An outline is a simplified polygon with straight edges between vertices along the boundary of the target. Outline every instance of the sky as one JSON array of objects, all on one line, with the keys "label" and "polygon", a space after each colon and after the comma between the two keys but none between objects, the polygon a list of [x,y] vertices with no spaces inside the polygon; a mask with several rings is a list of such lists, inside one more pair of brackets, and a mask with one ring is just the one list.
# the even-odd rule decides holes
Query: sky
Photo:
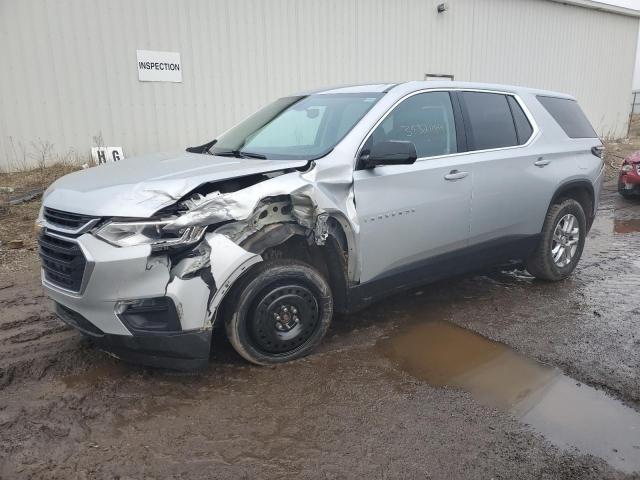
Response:
[{"label": "sky", "polygon": [[[640,10],[640,0],[598,0],[602,3],[606,3],[619,6]],[[635,67],[634,76],[633,89],[640,89],[640,48],[638,48],[636,59],[636,63]],[[638,41],[640,45],[640,31]]]},{"label": "sky", "polygon": [[594,0],[600,3],[604,3],[630,8],[636,9],[640,10],[640,0]]}]

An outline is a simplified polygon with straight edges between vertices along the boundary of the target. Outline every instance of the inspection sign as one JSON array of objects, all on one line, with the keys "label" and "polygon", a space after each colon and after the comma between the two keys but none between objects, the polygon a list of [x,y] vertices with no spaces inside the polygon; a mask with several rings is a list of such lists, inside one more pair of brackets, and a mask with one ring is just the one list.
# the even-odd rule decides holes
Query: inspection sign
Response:
[{"label": "inspection sign", "polygon": [[182,68],[180,54],[179,52],[151,51],[146,50],[137,50],[138,77],[140,81],[182,82]]}]

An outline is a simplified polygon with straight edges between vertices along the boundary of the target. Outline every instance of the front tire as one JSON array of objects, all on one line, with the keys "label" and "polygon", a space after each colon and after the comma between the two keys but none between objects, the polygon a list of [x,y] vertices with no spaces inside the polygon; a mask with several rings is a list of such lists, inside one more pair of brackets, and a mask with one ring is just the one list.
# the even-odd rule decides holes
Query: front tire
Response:
[{"label": "front tire", "polygon": [[282,363],[303,357],[315,349],[325,335],[330,324],[333,312],[333,302],[330,288],[325,278],[310,265],[294,260],[267,260],[248,272],[235,289],[229,303],[225,323],[227,335],[235,350],[245,359],[258,365],[269,365]]},{"label": "front tire", "polygon": [[586,217],[582,206],[575,199],[562,199],[550,207],[543,227],[541,240],[535,251],[526,261],[526,267],[530,274],[540,279],[550,281],[558,281],[566,278],[572,273],[579,261],[583,250],[586,236]]}]

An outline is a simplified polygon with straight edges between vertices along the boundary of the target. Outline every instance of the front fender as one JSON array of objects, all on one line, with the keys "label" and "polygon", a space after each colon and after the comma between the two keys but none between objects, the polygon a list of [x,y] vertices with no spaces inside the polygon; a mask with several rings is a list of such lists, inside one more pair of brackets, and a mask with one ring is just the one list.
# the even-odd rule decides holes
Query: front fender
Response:
[{"label": "front fender", "polygon": [[224,298],[238,279],[241,276],[252,266],[263,261],[262,257],[257,254],[249,252],[222,234],[210,233],[205,236],[205,240],[211,248],[210,259],[210,267],[217,289],[210,299],[208,306],[209,316],[209,321],[211,325],[215,322],[218,310]]}]

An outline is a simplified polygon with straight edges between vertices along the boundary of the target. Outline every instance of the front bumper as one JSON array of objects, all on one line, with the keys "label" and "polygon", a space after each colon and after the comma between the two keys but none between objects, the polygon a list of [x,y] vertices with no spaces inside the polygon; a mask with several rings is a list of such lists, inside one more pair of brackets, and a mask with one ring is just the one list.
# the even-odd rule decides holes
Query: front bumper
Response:
[{"label": "front bumper", "polygon": [[72,292],[52,283],[42,276],[43,285],[48,296],[57,302],[85,317],[104,333],[118,335],[133,335],[130,331],[115,313],[117,304],[124,300],[141,299],[168,296],[173,300],[179,313],[182,330],[202,329],[206,321],[207,301],[211,288],[199,277],[178,281],[171,281],[170,270],[170,259],[165,255],[152,255],[150,246],[141,246],[118,248],[108,244],[89,234],[85,234],[73,240],[78,244],[86,259],[85,273],[80,291]]},{"label": "front bumper", "polygon": [[118,335],[101,333],[93,324],[79,314],[55,302],[55,311],[58,317],[68,324],[81,332],[100,348],[125,361],[153,367],[187,371],[203,368],[208,364],[211,340],[211,329],[203,329],[198,331],[176,332],[159,332],[131,335]]},{"label": "front bumper", "polygon": [[[207,285],[201,277],[187,279],[171,278],[169,258],[165,255],[152,255],[149,246],[118,248],[104,242],[87,233],[71,240],[79,246],[86,260],[86,264],[81,289],[77,292],[69,291],[49,281],[43,271],[42,280],[46,294],[56,303],[56,312],[61,319],[81,331],[101,347],[127,360],[148,365],[182,369],[200,365],[208,360],[212,325],[208,322],[207,305],[213,286]],[[121,301],[166,297],[172,300],[179,319],[179,330],[164,332],[142,332],[131,329],[115,311]]]},{"label": "front bumper", "polygon": [[618,179],[618,189],[622,192],[627,193],[631,193],[640,194],[640,168],[634,164],[633,166],[633,170],[629,172],[621,172]]},{"label": "front bumper", "polygon": [[[181,275],[181,264],[194,259],[178,260],[175,266],[168,254],[153,253],[148,245],[122,248],[115,247],[85,232],[77,238],[58,237],[77,244],[87,261],[80,289],[76,292],[65,289],[49,280],[43,269],[42,281],[46,294],[56,303],[56,312],[61,319],[92,339],[99,346],[126,360],[152,366],[179,369],[197,368],[208,361],[213,320],[218,307],[235,280],[252,265],[262,260],[260,256],[246,251],[222,235],[212,233],[205,236],[210,254],[208,271],[188,276]],[[159,297],[171,299],[180,325],[168,331],[142,331],[133,325],[119,307],[125,302],[154,299]],[[59,235],[47,229],[44,233],[48,235]]]}]

